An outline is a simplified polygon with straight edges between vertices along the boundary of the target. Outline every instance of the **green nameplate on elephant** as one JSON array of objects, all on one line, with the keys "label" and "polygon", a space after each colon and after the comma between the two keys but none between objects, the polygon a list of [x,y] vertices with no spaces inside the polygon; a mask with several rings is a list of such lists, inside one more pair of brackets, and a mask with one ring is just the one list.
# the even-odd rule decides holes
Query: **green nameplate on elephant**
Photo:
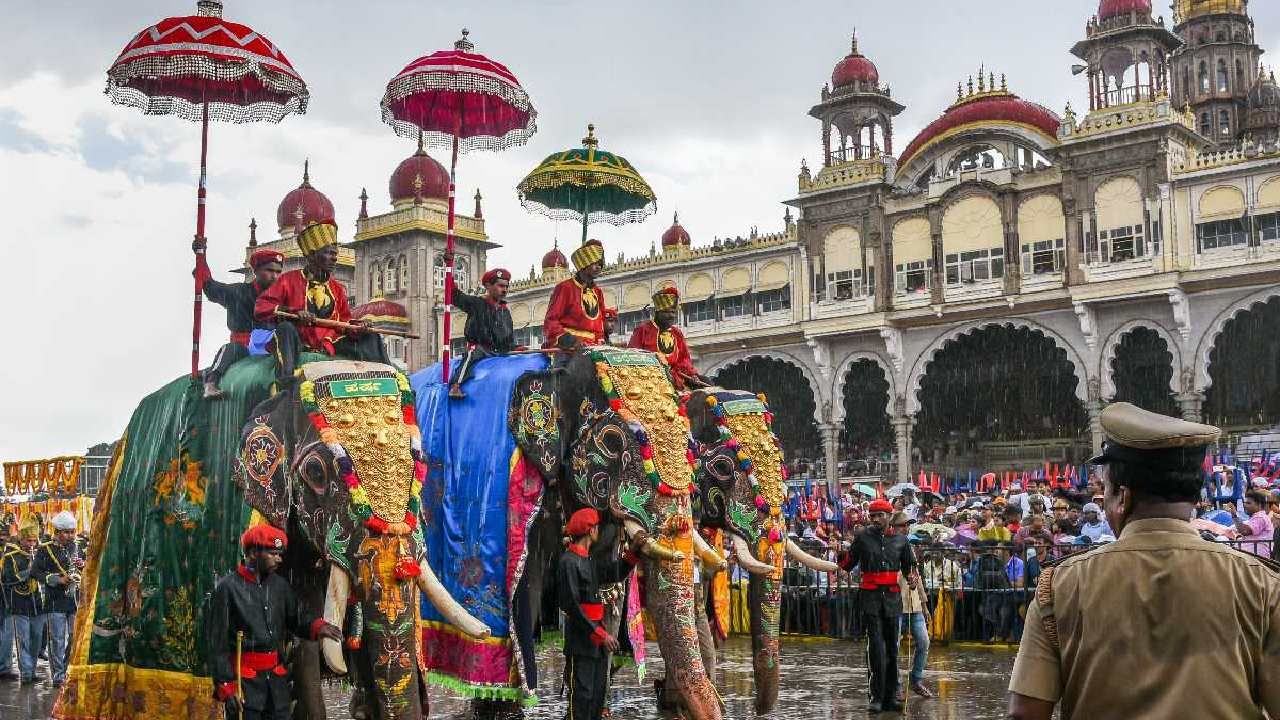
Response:
[{"label": "green nameplate on elephant", "polygon": [[656,354],[650,352],[624,349],[598,350],[598,359],[602,360],[611,366],[619,367],[628,366],[659,366],[659,360]]},{"label": "green nameplate on elephant", "polygon": [[765,411],[765,405],[757,398],[742,398],[722,402],[721,405],[727,415],[732,416],[747,414],[763,414]]},{"label": "green nameplate on elephant", "polygon": [[330,397],[337,399],[399,395],[399,389],[395,378],[386,377],[378,378],[332,381],[327,383]]}]

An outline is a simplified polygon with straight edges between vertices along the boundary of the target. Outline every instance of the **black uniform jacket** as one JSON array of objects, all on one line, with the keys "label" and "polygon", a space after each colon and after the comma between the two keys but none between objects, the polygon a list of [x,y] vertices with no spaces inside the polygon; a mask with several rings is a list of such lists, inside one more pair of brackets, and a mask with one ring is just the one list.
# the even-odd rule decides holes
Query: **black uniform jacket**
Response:
[{"label": "black uniform jacket", "polygon": [[558,606],[566,615],[564,638],[564,651],[567,656],[603,657],[602,644],[607,634],[602,625],[603,611],[599,590],[600,586],[619,582],[629,574],[637,559],[630,551],[619,560],[612,562],[598,562],[577,545],[570,545],[560,560],[557,573]]},{"label": "black uniform jacket", "polygon": [[45,612],[71,614],[77,611],[77,585],[62,584],[55,586],[48,583],[49,577],[53,575],[63,576],[64,581],[67,575],[81,572],[74,561],[74,540],[70,546],[64,546],[56,541],[51,541],[43,544],[37,549],[31,575],[44,588],[45,604]]},{"label": "black uniform jacket", "polygon": [[204,293],[209,300],[225,308],[228,330],[234,333],[246,333],[255,328],[254,313],[256,300],[261,291],[257,282],[224,283],[208,278],[203,285]]},{"label": "black uniform jacket", "polygon": [[877,573],[909,573],[914,566],[914,558],[906,535],[886,535],[878,527],[872,526],[856,537],[842,564],[846,570],[858,567],[862,575],[859,598],[861,612],[891,617],[901,614],[901,599],[896,579],[891,582],[868,582],[873,578],[881,577]]},{"label": "black uniform jacket", "polygon": [[43,611],[43,603],[38,580],[34,579],[31,573],[33,562],[32,557],[19,546],[10,546],[0,562],[0,583],[8,600],[8,614],[32,617],[40,615]]},{"label": "black uniform jacket", "polygon": [[466,341],[493,353],[506,354],[515,349],[515,345],[512,316],[505,301],[494,303],[482,296],[475,296],[460,292],[455,289],[452,295],[452,304],[467,314],[464,332]]},{"label": "black uniform jacket", "polygon": [[[235,572],[221,578],[215,586],[206,623],[208,658],[216,698],[222,700],[235,693],[237,676],[235,664],[237,631],[243,631],[243,653],[279,653],[279,663],[283,663],[284,645],[290,634],[313,640],[324,619],[300,616],[296,596],[286,580],[275,574],[268,575],[261,583],[253,571],[241,564]],[[253,678],[246,672],[242,678],[245,707],[254,710],[265,710],[269,689],[273,706],[287,713],[290,700],[288,676],[280,669],[272,668],[254,671]]]}]

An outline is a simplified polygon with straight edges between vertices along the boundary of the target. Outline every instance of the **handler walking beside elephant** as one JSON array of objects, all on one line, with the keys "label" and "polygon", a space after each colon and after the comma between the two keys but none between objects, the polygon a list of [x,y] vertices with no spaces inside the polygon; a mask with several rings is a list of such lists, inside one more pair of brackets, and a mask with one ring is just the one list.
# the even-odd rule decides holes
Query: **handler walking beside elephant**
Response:
[{"label": "handler walking beside elephant", "polygon": [[608,656],[618,650],[618,641],[603,627],[604,609],[600,595],[600,585],[619,582],[628,576],[639,558],[629,549],[621,559],[609,564],[601,564],[591,558],[590,548],[599,538],[599,513],[592,508],[583,508],[573,514],[566,526],[566,533],[572,540],[559,562],[557,573],[558,604],[566,616],[564,635],[564,650],[566,657],[565,684],[569,692],[566,720],[599,720],[603,713],[609,673]]},{"label": "handler walking beside elephant", "polygon": [[300,618],[297,599],[288,582],[274,572],[282,562],[287,543],[286,533],[270,525],[256,525],[240,536],[245,561],[233,572],[220,579],[214,589],[206,625],[209,664],[214,685],[214,698],[224,702],[227,720],[288,720],[292,701],[288,673],[283,663],[284,645],[290,633],[313,640],[325,638],[338,642],[343,641],[340,629],[320,618]]},{"label": "handler walking beside elephant", "polygon": [[894,507],[885,499],[876,499],[868,507],[871,524],[866,531],[856,537],[845,560],[845,569],[860,568],[859,599],[862,625],[867,633],[869,666],[871,675],[869,712],[877,713],[883,710],[898,712],[904,707],[896,698],[899,680],[897,669],[897,643],[902,612],[899,582],[901,574],[910,574],[914,568],[914,560],[906,536],[890,534],[887,527]]}]

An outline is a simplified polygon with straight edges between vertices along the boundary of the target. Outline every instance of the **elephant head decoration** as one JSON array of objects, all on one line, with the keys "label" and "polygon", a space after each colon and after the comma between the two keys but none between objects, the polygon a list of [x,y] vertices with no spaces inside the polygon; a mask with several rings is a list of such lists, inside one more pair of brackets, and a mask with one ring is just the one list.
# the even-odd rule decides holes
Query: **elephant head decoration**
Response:
[{"label": "elephant head decoration", "polygon": [[[698,646],[694,607],[693,554],[709,550],[692,526],[691,501],[694,456],[687,421],[676,400],[668,367],[656,354],[637,350],[596,348],[574,355],[564,367],[525,374],[515,386],[508,423],[519,447],[558,496],[561,513],[548,516],[546,529],[530,540],[530,557],[535,557],[534,544],[542,544],[541,561],[548,568],[559,547],[559,526],[565,517],[583,506],[597,509],[604,520],[599,553],[615,550],[619,531],[642,548],[645,604],[655,627],[668,676],[694,720],[719,720],[722,710],[720,699],[704,669]],[[528,573],[533,583],[528,592],[535,602],[541,596],[536,573]]]},{"label": "elephant head decoration", "polygon": [[773,418],[763,395],[708,387],[689,394],[685,405],[693,437],[699,446],[699,478],[703,527],[723,530],[740,566],[749,573],[748,602],[756,694],[756,711],[763,714],[776,706],[779,681],[779,631],[782,567],[787,556],[822,572],[835,572],[836,565],[811,557],[787,541],[786,528],[781,512],[786,476],[781,448],[772,431]]},{"label": "elephant head decoration", "polygon": [[[301,660],[296,664],[300,688],[319,688],[320,657],[333,673],[346,674],[350,660],[357,699],[367,716],[400,720],[417,720],[425,715],[425,689],[416,660],[418,589],[457,627],[471,635],[485,637],[489,630],[452,599],[426,561],[417,515],[422,474],[421,439],[413,413],[413,396],[406,379],[391,367],[375,363],[324,361],[303,365],[301,383],[257,406],[243,432],[238,473],[247,503],[270,523],[289,532],[292,540],[287,566],[303,607],[310,607],[346,633],[345,648],[332,640],[302,644]],[[324,708],[317,692],[302,691],[299,699],[305,717],[324,718]]]}]

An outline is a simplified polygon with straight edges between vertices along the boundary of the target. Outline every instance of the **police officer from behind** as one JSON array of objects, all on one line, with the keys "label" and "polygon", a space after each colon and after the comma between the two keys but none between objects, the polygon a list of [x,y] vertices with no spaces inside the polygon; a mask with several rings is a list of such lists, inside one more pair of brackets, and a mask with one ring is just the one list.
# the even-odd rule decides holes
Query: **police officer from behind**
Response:
[{"label": "police officer from behind", "polygon": [[1106,439],[1103,453],[1090,461],[1104,471],[1104,510],[1118,540],[1043,569],[1025,619],[1025,628],[1010,682],[1009,717],[1018,720],[1048,720],[1060,703],[1062,719],[1181,718],[1248,720],[1280,716],[1280,575],[1267,561],[1201,538],[1189,523],[1203,484],[1201,465],[1207,446],[1217,439],[1220,429],[1148,412],[1127,403],[1114,403],[1101,413],[1101,423]]},{"label": "police officer from behind", "polygon": [[[208,651],[215,699],[224,702],[227,720],[288,720],[292,700],[287,670],[283,663],[284,646],[290,634],[314,640],[324,638],[342,642],[341,630],[320,618],[300,617],[297,599],[287,581],[274,573],[282,562],[287,543],[286,533],[270,525],[255,525],[240,537],[245,561],[217,582],[212,596],[206,628]],[[237,633],[244,633],[240,644],[238,675],[237,666]],[[243,696],[237,696],[237,681],[243,687]]]},{"label": "police officer from behind", "polygon": [[583,508],[573,514],[566,526],[566,534],[572,539],[558,565],[557,576],[558,605],[565,614],[564,651],[566,657],[565,684],[569,691],[566,720],[600,720],[604,708],[609,669],[607,664],[609,655],[618,651],[618,641],[603,627],[604,609],[599,590],[600,586],[619,582],[628,575],[638,559],[634,551],[628,550],[620,560],[610,563],[593,559],[589,550],[599,538],[599,513],[592,508]]},{"label": "police officer from behind", "polygon": [[885,711],[900,712],[904,705],[896,699],[899,681],[897,670],[898,631],[902,610],[899,581],[900,575],[909,575],[914,567],[914,560],[906,534],[891,534],[888,530],[893,507],[887,500],[877,499],[868,505],[870,524],[866,531],[856,536],[843,564],[846,571],[856,566],[860,570],[859,591],[860,618],[868,640],[868,660],[871,677],[869,713]]}]

